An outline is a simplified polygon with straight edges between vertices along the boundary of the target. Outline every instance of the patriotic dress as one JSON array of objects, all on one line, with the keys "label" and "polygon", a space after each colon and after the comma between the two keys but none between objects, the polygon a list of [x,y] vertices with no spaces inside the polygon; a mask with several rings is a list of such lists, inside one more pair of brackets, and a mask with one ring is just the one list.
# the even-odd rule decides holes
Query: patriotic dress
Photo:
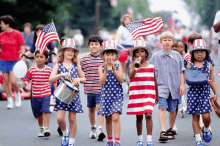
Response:
[{"label": "patriotic dress", "polygon": [[[207,112],[211,112],[211,107],[209,103],[210,95],[210,84],[206,84],[208,85],[198,86],[190,86],[188,87],[187,96],[188,97],[187,102],[187,113],[190,114],[202,114]],[[203,60],[203,67],[199,68],[197,67],[192,63],[190,63],[191,67],[191,69],[198,70],[203,70],[203,72],[207,74],[207,78],[210,79],[209,68],[209,61],[205,60],[204,62]]]},{"label": "patriotic dress", "polygon": [[155,103],[156,94],[155,90],[154,73],[154,65],[152,64],[150,64],[146,67],[141,67],[136,73],[134,78],[132,79],[130,79],[129,96],[129,102],[127,108],[127,114],[130,115],[141,115],[147,113],[152,113]]},{"label": "patriotic dress", "polygon": [[[101,95],[101,101],[100,108],[98,114],[98,115],[103,116],[108,116],[114,113],[118,112],[121,114],[122,114],[123,98],[123,91],[122,86],[117,79],[114,74],[112,70],[108,70],[107,76],[106,80],[105,85],[102,86]],[[115,67],[117,71],[119,68],[119,63],[118,65],[117,63]],[[103,65],[102,66],[103,71],[104,73],[105,69]]]},{"label": "patriotic dress", "polygon": [[[68,105],[62,102],[57,98],[56,99],[56,103],[54,109],[55,111],[59,110],[72,111],[76,111],[78,113],[83,113],[83,111],[81,101],[79,95],[80,94],[77,94],[72,102]],[[62,63],[58,63],[58,68],[59,66],[58,73],[58,74],[65,73],[67,72],[71,74],[71,80],[72,80],[78,77],[77,74],[77,64],[73,64],[73,66],[71,68],[67,69]],[[65,77],[60,77],[62,78],[58,79],[57,86],[59,86],[59,83],[63,81]]]}]

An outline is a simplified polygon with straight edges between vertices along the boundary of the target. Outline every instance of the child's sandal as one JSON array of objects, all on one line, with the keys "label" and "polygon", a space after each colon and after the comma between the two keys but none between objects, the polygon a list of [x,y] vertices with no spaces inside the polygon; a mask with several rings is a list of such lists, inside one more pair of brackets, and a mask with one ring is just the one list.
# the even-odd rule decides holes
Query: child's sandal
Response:
[{"label": "child's sandal", "polygon": [[166,133],[165,131],[161,131],[159,141],[160,141],[164,142],[168,140],[168,136],[167,138]]},{"label": "child's sandal", "polygon": [[172,132],[172,128],[169,128],[166,132],[166,134],[165,134],[168,138],[168,140],[172,140],[175,139],[174,132],[173,130]]}]

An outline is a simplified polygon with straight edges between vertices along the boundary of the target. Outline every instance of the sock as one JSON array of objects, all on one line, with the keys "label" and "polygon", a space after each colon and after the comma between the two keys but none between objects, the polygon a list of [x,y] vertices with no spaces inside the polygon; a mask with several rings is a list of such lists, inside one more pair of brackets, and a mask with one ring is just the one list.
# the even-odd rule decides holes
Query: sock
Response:
[{"label": "sock", "polygon": [[115,143],[116,141],[120,142],[120,138],[115,138]]},{"label": "sock", "polygon": [[43,127],[45,126],[40,126],[41,129],[45,128]]},{"label": "sock", "polygon": [[200,134],[195,134],[196,142],[201,141],[202,141]]},{"label": "sock", "polygon": [[69,144],[73,144],[74,146],[75,142],[75,138],[70,138],[69,140]]},{"label": "sock", "polygon": [[152,135],[147,135],[147,142],[151,141],[152,143]]},{"label": "sock", "polygon": [[91,128],[95,127],[96,129],[96,125],[92,125]]},{"label": "sock", "polygon": [[142,141],[143,143],[143,136],[141,135],[138,136],[138,141]]},{"label": "sock", "polygon": [[13,102],[13,98],[11,97],[7,97],[7,99],[9,102]]},{"label": "sock", "polygon": [[205,127],[204,125],[204,132],[209,132],[209,127]]},{"label": "sock", "polygon": [[102,126],[98,126],[98,129],[102,128]]},{"label": "sock", "polygon": [[20,92],[18,92],[16,93],[15,91],[15,97],[20,97]]},{"label": "sock", "polygon": [[63,132],[63,136],[68,136],[69,134],[69,132],[67,128],[66,127],[66,131],[61,131]]},{"label": "sock", "polygon": [[113,141],[113,137],[108,137],[108,141]]}]

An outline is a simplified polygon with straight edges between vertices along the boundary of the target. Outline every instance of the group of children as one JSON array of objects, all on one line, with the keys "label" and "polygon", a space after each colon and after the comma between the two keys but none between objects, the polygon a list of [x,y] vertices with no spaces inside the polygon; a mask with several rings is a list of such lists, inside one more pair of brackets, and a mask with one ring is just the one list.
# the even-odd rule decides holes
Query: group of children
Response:
[{"label": "group of children", "polygon": [[[213,100],[217,100],[218,96],[218,92],[213,73],[213,63],[209,57],[210,50],[202,43],[192,46],[188,52],[184,42],[178,42],[176,49],[174,45],[174,37],[171,32],[167,31],[161,34],[160,39],[162,46],[162,50],[157,52],[152,55],[150,50],[143,40],[136,40],[134,46],[129,53],[135,63],[132,63],[129,67],[130,80],[129,95],[129,102],[127,106],[127,115],[136,115],[136,125],[138,138],[136,146],[143,146],[142,125],[143,117],[145,114],[147,134],[147,146],[154,146],[152,139],[152,133],[153,127],[152,114],[155,104],[158,104],[159,112],[160,134],[159,141],[166,141],[170,139],[175,139],[175,132],[174,125],[179,105],[185,90],[185,79],[184,72],[185,68],[190,68],[194,70],[203,70],[207,75],[207,85],[203,86],[189,86],[187,92],[187,109],[185,108],[188,114],[192,114],[193,122],[193,128],[196,139],[196,146],[204,146],[200,135],[199,118],[201,114],[204,123],[203,134],[203,138],[205,142],[211,142],[212,134],[209,128],[210,122],[210,114],[211,108],[209,103],[210,95],[210,86],[214,93]],[[79,51],[76,47],[73,39],[69,38],[61,42],[61,47],[58,53],[58,63],[54,66],[53,70],[45,65],[48,59],[47,51],[41,56],[39,51],[35,51],[35,59],[37,64],[30,69],[24,79],[26,84],[31,79],[33,84],[34,110],[36,111],[40,130],[39,136],[50,136],[49,125],[49,99],[48,97],[50,90],[48,86],[52,81],[57,86],[66,78],[72,81],[72,85],[76,86],[80,83],[84,83],[84,91],[87,97],[87,106],[89,110],[89,116],[91,127],[91,132],[89,138],[95,138],[101,142],[105,137],[103,126],[104,116],[106,120],[107,142],[107,146],[120,146],[120,131],[121,127],[119,117],[122,113],[123,101],[123,91],[121,83],[124,82],[122,66],[116,62],[120,55],[120,51],[116,49],[115,42],[111,40],[103,42],[102,38],[98,36],[89,37],[88,46],[90,54],[85,56],[78,60],[77,56]],[[76,123],[76,113],[83,113],[81,101],[78,94],[70,104],[65,104],[56,97],[55,111],[57,111],[57,122],[63,133],[61,142],[61,146],[75,146],[75,136],[77,128]],[[198,35],[193,34],[188,38],[191,46],[193,42],[200,41],[205,42]],[[169,129],[165,130],[165,114],[167,110],[169,113]],[[65,117],[66,111],[69,111],[69,131],[65,121]],[[97,114],[98,127],[96,127],[95,116],[95,110]],[[140,67],[135,67],[137,62]],[[112,132],[114,128],[114,140]],[[43,122],[45,126],[43,129]]]}]

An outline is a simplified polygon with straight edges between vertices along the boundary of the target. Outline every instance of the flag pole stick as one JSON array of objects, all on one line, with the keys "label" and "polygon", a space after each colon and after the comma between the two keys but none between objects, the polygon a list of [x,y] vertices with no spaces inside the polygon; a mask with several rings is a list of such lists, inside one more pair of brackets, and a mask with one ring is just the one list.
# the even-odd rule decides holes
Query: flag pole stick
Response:
[{"label": "flag pole stick", "polygon": [[[57,42],[59,43],[59,47],[61,48],[61,44],[60,44],[60,41]],[[51,22],[55,23],[54,22],[53,19],[51,19]],[[58,33],[57,33],[58,38],[59,38]],[[60,39],[59,39],[60,40]]]}]

